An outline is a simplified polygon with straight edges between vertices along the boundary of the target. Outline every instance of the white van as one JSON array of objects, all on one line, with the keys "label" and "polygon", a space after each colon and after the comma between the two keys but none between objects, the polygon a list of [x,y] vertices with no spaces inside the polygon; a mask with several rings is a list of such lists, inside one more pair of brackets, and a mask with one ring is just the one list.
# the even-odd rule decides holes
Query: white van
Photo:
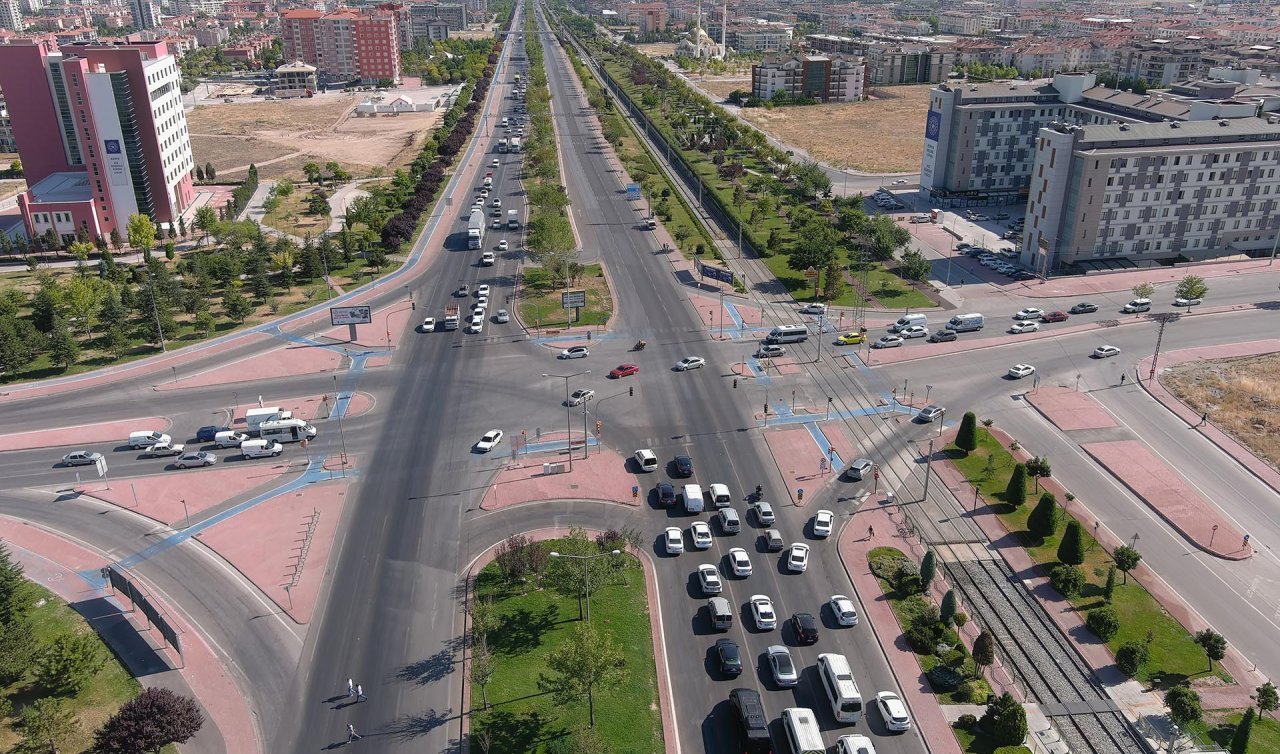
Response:
[{"label": "white van", "polygon": [[728,534],[735,534],[741,531],[741,520],[737,510],[731,507],[726,507],[719,510],[720,525],[722,532]]},{"label": "white van", "polygon": [[317,431],[315,427],[300,419],[287,419],[279,421],[265,422],[259,426],[259,435],[261,439],[282,442],[295,442],[305,439],[309,440],[316,437]]},{"label": "white van", "polygon": [[280,442],[272,440],[256,439],[251,439],[243,442],[240,446],[242,456],[246,458],[273,457],[280,455],[283,450],[283,446]]},{"label": "white van", "polygon": [[855,724],[861,719],[863,712],[863,700],[846,657],[840,654],[824,653],[818,656],[817,669],[821,683],[831,707],[833,716],[840,722]]},{"label": "white van", "polygon": [[709,494],[712,502],[715,508],[723,508],[732,504],[732,499],[727,486],[723,484],[714,483],[709,486]]},{"label": "white van", "polygon": [[813,710],[806,708],[787,708],[782,711],[783,726],[793,754],[825,754],[826,748]]},{"label": "white van", "polygon": [[889,329],[894,333],[900,332],[911,326],[917,325],[926,326],[928,321],[927,316],[921,313],[907,314],[897,320]]},{"label": "white van", "polygon": [[704,507],[704,500],[702,491],[700,486],[696,484],[687,484],[683,486],[684,504],[686,512],[691,513],[699,513],[703,511]]},{"label": "white van", "polygon": [[171,436],[157,431],[137,431],[129,433],[128,442],[129,448],[144,448],[159,444],[169,444],[172,440]]},{"label": "white van", "polygon": [[659,466],[659,462],[655,453],[649,449],[640,449],[635,451],[634,457],[639,467],[641,472],[649,472],[656,471]]},{"label": "white van", "polygon": [[765,344],[795,343],[807,341],[809,332],[805,325],[780,325],[773,328],[765,339]]},{"label": "white van", "polygon": [[946,329],[958,332],[974,331],[981,330],[984,325],[984,316],[980,313],[967,313],[953,316],[946,325]]},{"label": "white van", "polygon": [[1151,307],[1151,300],[1146,298],[1135,298],[1129,302],[1122,308],[1122,312],[1127,313],[1136,313],[1149,311]]},{"label": "white van", "polygon": [[216,433],[214,441],[218,448],[225,448],[238,447],[245,441],[249,439],[249,435],[245,433],[228,430]]}]

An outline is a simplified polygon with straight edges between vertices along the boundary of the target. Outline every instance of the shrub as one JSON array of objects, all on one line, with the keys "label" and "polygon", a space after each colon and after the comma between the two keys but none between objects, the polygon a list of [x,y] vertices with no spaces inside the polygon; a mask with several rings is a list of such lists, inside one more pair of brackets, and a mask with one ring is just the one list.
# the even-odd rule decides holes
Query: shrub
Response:
[{"label": "shrub", "polygon": [[936,554],[930,549],[925,554],[922,559],[919,569],[919,573],[921,585],[921,591],[927,590],[930,586],[933,579],[936,576],[937,568]]},{"label": "shrub", "polygon": [[1067,525],[1057,552],[1058,558],[1063,563],[1077,566],[1083,564],[1085,557],[1084,529],[1078,521],[1071,520]]},{"label": "shrub", "polygon": [[972,714],[963,714],[954,722],[954,727],[964,730],[970,730],[977,724],[977,717]]},{"label": "shrub", "polygon": [[1086,580],[1084,574],[1077,567],[1065,564],[1058,564],[1050,570],[1050,582],[1054,589],[1065,597],[1073,597],[1079,594],[1083,588]]},{"label": "shrub", "polygon": [[953,623],[957,628],[961,628],[968,622],[968,617],[966,613],[962,611],[957,611],[953,617]]},{"label": "shrub", "polygon": [[953,668],[943,664],[938,664],[929,670],[926,675],[935,691],[944,693],[953,691],[966,681],[964,676]]},{"label": "shrub", "polygon": [[1057,504],[1056,497],[1051,493],[1045,491],[1041,496],[1036,506],[1028,518],[1027,523],[1028,530],[1033,536],[1042,541],[1053,534],[1056,527],[1057,517]]},{"label": "shrub", "polygon": [[1088,628],[1103,641],[1108,641],[1118,633],[1120,625],[1118,613],[1112,607],[1102,607],[1089,612],[1086,621]]},{"label": "shrub", "polygon": [[967,453],[973,452],[978,446],[978,440],[976,428],[977,423],[976,416],[973,412],[966,412],[963,416],[962,421],[955,442],[956,446]]},{"label": "shrub", "polygon": [[953,590],[948,590],[944,596],[940,609],[940,616],[942,623],[949,625],[953,623],[955,615],[957,611],[957,599]]},{"label": "shrub", "polygon": [[1135,677],[1149,658],[1149,649],[1145,641],[1131,641],[1124,644],[1117,650],[1116,655],[1117,666],[1128,676]]},{"label": "shrub", "polygon": [[1025,464],[1020,463],[1015,465],[1005,491],[1004,502],[1014,506],[1021,506],[1026,502],[1027,492],[1027,473]]},{"label": "shrub", "polygon": [[899,567],[899,564],[903,562],[903,558],[887,557],[876,557],[869,560],[870,569],[875,576],[886,581],[893,582]]},{"label": "shrub", "polygon": [[909,560],[904,560],[899,563],[892,580],[896,591],[902,595],[916,594],[922,591],[922,582],[919,571],[915,563]]},{"label": "shrub", "polygon": [[1028,733],[1025,709],[1010,694],[1006,692],[989,704],[981,720],[981,726],[999,746],[1016,746],[1024,741]]},{"label": "shrub", "polygon": [[957,701],[963,703],[975,703],[986,700],[982,698],[985,688],[982,682],[978,680],[970,680],[961,684],[953,694],[953,698]]}]

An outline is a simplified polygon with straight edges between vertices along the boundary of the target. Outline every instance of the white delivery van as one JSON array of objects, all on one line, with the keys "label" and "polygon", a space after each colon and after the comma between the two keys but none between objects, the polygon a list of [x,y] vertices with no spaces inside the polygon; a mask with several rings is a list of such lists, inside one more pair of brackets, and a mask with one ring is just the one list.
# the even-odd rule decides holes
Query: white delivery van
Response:
[{"label": "white delivery van", "polygon": [[313,439],[317,434],[316,428],[303,420],[290,418],[278,421],[265,422],[259,425],[259,437],[264,440],[272,440],[280,442],[295,442],[305,439]]},{"label": "white delivery van", "polygon": [[806,341],[809,333],[806,325],[780,325],[773,328],[765,339],[765,344],[797,343]]},{"label": "white delivery van", "polygon": [[238,447],[245,441],[249,439],[249,435],[241,432],[227,430],[216,433],[214,440],[216,445],[220,448]]},{"label": "white delivery van", "polygon": [[826,748],[813,710],[806,708],[788,708],[783,710],[782,717],[784,729],[793,754],[825,754]]},{"label": "white delivery van", "polygon": [[923,326],[927,326],[927,315],[920,313],[907,314],[900,318],[891,326],[890,330],[895,333],[900,332],[909,327],[917,325]]},{"label": "white delivery van", "polygon": [[157,431],[137,431],[129,433],[128,442],[129,448],[144,448],[159,444],[167,444],[171,443],[172,439],[170,435],[161,433]]},{"label": "white delivery van", "polygon": [[650,449],[640,449],[635,451],[634,457],[641,472],[649,472],[656,471],[659,466],[659,461],[655,453]]},{"label": "white delivery van", "polygon": [[723,484],[714,483],[709,486],[709,493],[711,501],[715,508],[723,508],[732,504],[732,499],[728,487]]},{"label": "white delivery van", "polygon": [[1151,307],[1151,300],[1146,298],[1135,298],[1129,302],[1122,308],[1122,312],[1127,313],[1136,313],[1149,311]]},{"label": "white delivery van", "polygon": [[704,500],[702,491],[700,486],[696,484],[687,484],[683,486],[684,504],[686,512],[691,513],[699,513],[703,511],[704,507]]},{"label": "white delivery van", "polygon": [[951,318],[946,325],[946,329],[958,332],[974,331],[981,330],[984,325],[984,316],[980,313],[957,314]]},{"label": "white delivery van", "polygon": [[861,719],[863,712],[863,700],[847,659],[844,655],[828,653],[819,654],[817,668],[820,680],[831,707],[833,716],[839,721],[845,723],[856,723]]},{"label": "white delivery van", "polygon": [[279,407],[250,408],[246,413],[246,427],[249,432],[257,431],[262,423],[272,421],[279,421],[293,418],[292,413]]},{"label": "white delivery van", "polygon": [[281,454],[283,450],[283,446],[280,442],[273,440],[255,439],[251,439],[243,442],[240,446],[242,456],[246,458],[271,457],[277,456]]}]

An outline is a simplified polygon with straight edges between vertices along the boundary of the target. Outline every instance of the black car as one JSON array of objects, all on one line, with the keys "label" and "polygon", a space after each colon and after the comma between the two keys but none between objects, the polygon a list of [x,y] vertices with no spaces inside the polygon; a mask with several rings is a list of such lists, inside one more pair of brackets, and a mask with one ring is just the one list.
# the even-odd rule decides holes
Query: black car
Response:
[{"label": "black car", "polygon": [[929,342],[946,342],[955,341],[958,337],[955,331],[944,329],[933,331],[928,338]]},{"label": "black car", "polygon": [[668,482],[661,482],[656,486],[659,505],[663,507],[670,507],[674,505],[676,501],[676,494],[674,486]]},{"label": "black car", "polygon": [[812,614],[805,612],[792,614],[790,622],[793,631],[798,642],[804,644],[815,644],[818,640],[819,636],[817,619]]},{"label": "black car", "polygon": [[1098,311],[1098,306],[1090,303],[1086,303],[1082,302],[1075,305],[1069,311],[1070,314],[1075,314],[1092,313]]},{"label": "black car", "polygon": [[732,639],[724,638],[716,640],[715,647],[719,663],[719,671],[726,676],[738,676],[742,673],[743,669],[739,647]]},{"label": "black car", "polygon": [[218,432],[230,431],[231,427],[209,425],[199,428],[196,434],[196,442],[213,442]]},{"label": "black car", "polygon": [[743,750],[749,754],[768,754],[773,748],[768,726],[768,719],[764,710],[760,693],[754,689],[738,688],[731,692],[730,701],[740,725],[741,739]]},{"label": "black car", "polygon": [[677,476],[686,478],[693,476],[693,459],[687,455],[677,455],[674,459],[674,463]]}]

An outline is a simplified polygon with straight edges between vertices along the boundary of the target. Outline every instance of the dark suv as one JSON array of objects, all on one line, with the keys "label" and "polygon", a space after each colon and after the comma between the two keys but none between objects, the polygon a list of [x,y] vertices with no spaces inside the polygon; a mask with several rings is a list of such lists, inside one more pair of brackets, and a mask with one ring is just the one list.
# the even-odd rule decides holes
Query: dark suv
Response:
[{"label": "dark suv", "polygon": [[768,719],[765,713],[760,693],[754,689],[736,688],[730,694],[730,701],[740,725],[743,750],[748,754],[769,754],[773,748],[768,728]]},{"label": "dark suv", "polygon": [[670,507],[674,505],[676,501],[676,495],[674,486],[668,482],[660,482],[657,486],[657,494],[659,505],[663,507]]},{"label": "dark suv", "polygon": [[792,614],[790,623],[798,643],[807,644],[815,644],[818,640],[819,636],[817,619],[812,614],[805,612]]},{"label": "dark suv", "polygon": [[723,638],[716,641],[715,647],[720,667],[719,669],[722,675],[735,677],[740,675],[743,671],[739,646],[731,639]]},{"label": "dark suv", "polygon": [[686,478],[693,476],[693,459],[687,455],[677,455],[674,459],[675,472],[677,476]]}]

